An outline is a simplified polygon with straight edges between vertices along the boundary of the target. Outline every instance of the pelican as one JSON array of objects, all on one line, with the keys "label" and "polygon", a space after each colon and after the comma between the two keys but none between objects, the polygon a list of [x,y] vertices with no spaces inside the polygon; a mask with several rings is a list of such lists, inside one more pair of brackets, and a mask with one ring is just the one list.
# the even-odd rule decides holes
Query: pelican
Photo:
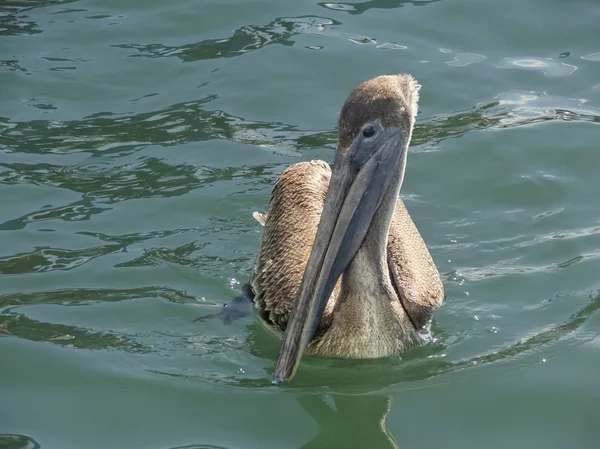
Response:
[{"label": "pelican", "polygon": [[325,161],[315,160],[292,165],[281,174],[274,184],[267,213],[254,212],[254,217],[265,227],[260,249],[252,270],[249,292],[258,315],[266,327],[283,339],[273,378],[276,383],[292,378],[303,354],[333,358],[361,359],[389,357],[418,347],[430,340],[429,325],[434,313],[444,302],[444,290],[438,271],[423,240],[399,196],[406,165],[407,153],[417,111],[420,86],[411,75],[402,74],[377,77],[359,84],[345,101],[339,117],[337,147],[332,170]]}]

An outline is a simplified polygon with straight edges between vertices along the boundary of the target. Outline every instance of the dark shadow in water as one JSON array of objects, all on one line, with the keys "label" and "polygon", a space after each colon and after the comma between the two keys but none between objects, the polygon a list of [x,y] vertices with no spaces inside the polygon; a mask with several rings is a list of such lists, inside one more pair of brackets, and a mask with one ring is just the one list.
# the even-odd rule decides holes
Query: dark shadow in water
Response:
[{"label": "dark shadow in water", "polygon": [[30,437],[25,435],[19,434],[0,434],[0,449],[40,449],[41,445],[37,441]]},{"label": "dark shadow in water", "polygon": [[442,0],[370,0],[368,1],[360,2],[356,3],[326,2],[317,3],[323,7],[332,10],[347,12],[349,14],[356,15],[361,14],[371,9],[397,9],[408,5],[417,6],[425,6],[431,3],[435,3]]},{"label": "dark shadow in water", "polygon": [[[228,257],[211,254],[204,249],[212,243],[212,236],[252,234],[256,231],[242,220],[225,220],[214,218],[206,218],[197,222],[195,227],[164,230],[117,235],[107,235],[102,233],[81,231],[76,234],[88,236],[94,240],[93,246],[73,249],[66,249],[47,246],[35,246],[29,251],[0,257],[0,275],[21,275],[31,273],[55,271],[69,271],[102,257],[129,252],[131,247],[146,241],[156,240],[179,234],[194,234],[194,240],[174,248],[168,247],[155,247],[142,250],[140,249],[118,258],[127,260],[114,264],[115,268],[143,267],[170,264],[197,269],[205,273],[214,272],[213,268],[227,264],[229,271],[233,265],[246,268],[250,255],[237,251]],[[24,229],[29,223],[50,218],[72,221],[71,212],[77,211],[77,220],[89,219],[92,213],[98,213],[105,209],[95,208],[86,209],[79,203],[56,209],[47,209],[29,214],[0,224],[0,230]],[[252,171],[239,170],[238,176],[254,180],[256,175],[252,175]],[[98,240],[106,243],[101,245]],[[43,229],[47,232],[53,229]]]},{"label": "dark shadow in water", "polygon": [[299,396],[298,401],[304,410],[309,413],[319,426],[319,431],[312,440],[300,447],[304,449],[320,449],[332,447],[343,447],[349,449],[397,449],[398,445],[394,437],[386,427],[385,420],[391,408],[392,399],[386,396],[366,395],[362,396],[342,395],[333,394],[328,396],[316,395]]},{"label": "dark shadow in water", "polygon": [[[124,289],[65,289],[28,293],[15,293],[0,296],[0,308],[4,308],[23,305],[46,304],[56,304],[66,306],[74,306],[99,302],[114,302],[139,299],[157,298],[164,299],[174,303],[187,304],[191,303],[198,304],[197,298],[186,294],[183,292],[167,287],[140,287],[142,288]],[[201,305],[213,307],[219,304],[206,301]],[[6,309],[0,311],[0,313],[4,313]]]},{"label": "dark shadow in water", "polygon": [[31,10],[38,8],[56,5],[63,4],[73,3],[80,0],[3,0],[0,4],[0,13],[7,14],[15,14]]},{"label": "dark shadow in water", "polygon": [[[301,131],[298,127],[278,122],[253,122],[226,113],[220,110],[209,110],[205,107],[219,96],[209,95],[198,100],[174,104],[159,110],[129,115],[107,113],[97,113],[80,120],[61,122],[49,120],[37,120],[13,123],[8,117],[0,117],[0,148],[5,147],[8,151],[30,154],[61,154],[84,151],[95,151],[99,154],[124,156],[151,145],[160,145],[166,147],[187,143],[224,139],[252,145],[294,144],[296,148],[313,148],[322,146],[323,140],[310,139],[311,132]],[[305,139],[296,142],[296,140],[308,134]]]},{"label": "dark shadow in water", "polygon": [[[48,246],[40,247],[34,247],[30,252],[22,253],[0,258],[0,274],[9,275],[54,271],[68,271],[101,257],[127,252],[131,246],[151,240],[159,239],[183,233],[192,233],[198,238],[220,233],[225,225],[229,232],[240,234],[253,232],[240,223],[225,223],[210,219],[200,228],[174,229],[163,231],[156,231],[112,236],[99,233],[85,232],[78,233],[107,243],[86,248],[70,249],[53,248]],[[162,248],[158,247],[145,250],[137,257],[131,256],[127,261],[116,264],[114,268],[129,267],[155,266],[166,263],[171,263],[192,268],[204,268],[208,265],[224,259],[201,252],[210,243],[195,240],[175,248]],[[16,219],[0,224],[0,230],[15,229],[24,229],[29,222],[33,221],[30,214],[20,219]],[[243,257],[228,259],[228,263],[246,264],[247,259]],[[55,218],[65,218],[59,216]]]},{"label": "dark shadow in water", "polygon": [[[34,120],[26,122],[11,123],[10,118],[0,117],[0,127],[5,127],[5,131],[0,134],[0,145],[12,151],[27,153],[44,154],[51,152],[60,154],[72,151],[93,150],[100,150],[105,154],[126,154],[149,144],[175,145],[185,142],[205,141],[223,137],[222,132],[230,131],[229,136],[236,131],[229,126],[229,122],[242,120],[235,117],[229,116],[221,111],[205,111],[203,107],[218,97],[214,95],[209,95],[198,100],[175,104],[160,110],[131,115],[120,115],[107,112],[94,114],[83,119],[64,122],[59,122],[48,120]],[[115,143],[119,144],[117,150],[112,150]]]},{"label": "dark shadow in water", "polygon": [[149,353],[151,349],[137,342],[132,338],[110,332],[93,331],[89,329],[66,325],[43,322],[29,318],[21,314],[11,313],[10,309],[5,309],[0,316],[0,337],[8,335],[32,341],[39,341],[81,349],[120,349],[128,352]]},{"label": "dark shadow in water", "polygon": [[20,65],[19,66],[18,60],[0,60],[0,69],[4,68],[8,71],[20,72],[24,73],[28,73],[26,69]]},{"label": "dark shadow in water", "polygon": [[[65,206],[55,207],[44,207],[40,210],[31,212],[21,216],[4,222],[0,222],[0,231],[15,230],[24,229],[28,223],[47,220],[60,219],[66,221],[74,221],[89,220],[95,215],[109,208],[94,206],[89,198],[84,198],[83,200],[77,201]],[[17,183],[15,177],[18,177],[19,182],[23,182],[40,185],[49,185],[53,179],[52,174],[53,170],[60,167],[47,164],[28,165],[26,169],[20,164],[6,164],[14,166],[12,174],[3,179],[0,175],[0,183],[9,184]],[[14,261],[12,258],[0,260],[0,273],[3,273],[6,268],[21,259],[22,256],[29,257],[28,255],[18,255]],[[45,172],[41,167],[49,167],[50,172]],[[23,171],[17,172],[18,168]],[[39,180],[43,181],[38,184]]]},{"label": "dark shadow in water", "polygon": [[[119,248],[114,245],[107,245],[85,249],[67,250],[51,248],[39,248],[32,252],[8,257],[0,259],[0,275],[9,275],[51,271],[55,270],[68,271],[97,258],[103,256],[119,251]],[[0,224],[0,230],[7,230],[6,224]]]},{"label": "dark shadow in water", "polygon": [[[2,0],[0,3],[0,36],[12,36],[22,34],[38,34],[43,32],[34,21],[28,20],[28,16],[21,14],[37,8],[61,4],[65,4],[74,2],[79,0]],[[10,61],[16,63],[19,61]]]},{"label": "dark shadow in water", "polygon": [[[11,14],[6,16],[0,17],[0,37],[5,36],[13,36],[23,34],[32,35],[42,33],[42,31],[34,21],[26,20],[23,18],[19,18]],[[2,65],[12,71],[13,70],[27,72],[27,70],[18,65],[18,60],[6,60],[1,61]]]},{"label": "dark shadow in water", "polygon": [[[30,252],[22,253],[0,258],[0,274],[9,275],[54,271],[68,271],[101,257],[127,252],[129,247],[150,240],[159,239],[187,232],[193,232],[198,239],[220,231],[224,224],[209,221],[200,228],[177,229],[111,236],[98,233],[86,232],[77,233],[107,242],[103,245],[98,245],[87,248],[67,249],[48,247],[34,247]],[[153,266],[163,263],[172,263],[193,268],[202,268],[219,260],[217,257],[202,253],[202,249],[207,246],[208,242],[200,242],[196,240],[176,248],[153,248],[145,250],[137,257],[132,256],[126,262],[118,263],[115,267],[130,267]],[[7,230],[22,229],[34,220],[30,217],[34,214],[29,215],[0,224],[0,230]],[[253,231],[244,228],[242,224],[227,223],[227,230],[240,234]],[[236,258],[227,260],[230,263],[244,263],[247,259]],[[58,216],[60,218],[71,221],[64,217]]]},{"label": "dark shadow in water", "polygon": [[[184,195],[195,189],[212,185],[219,182],[235,180],[248,180],[249,184],[244,186],[246,191],[260,189],[263,185],[271,183],[271,172],[284,170],[277,165],[272,164],[218,168],[181,163],[174,165],[163,159],[148,157],[141,158],[135,163],[105,167],[96,165],[92,161],[89,165],[83,164],[69,166],[45,163],[29,164],[0,162],[0,166],[8,169],[0,173],[0,183],[8,185],[28,184],[62,188],[81,194],[82,199],[59,207],[46,206],[18,217],[0,223],[0,230],[13,230],[24,229],[28,223],[54,220],[75,221],[91,220],[93,216],[110,209],[110,205],[131,199],[148,198],[170,198]],[[206,218],[206,220],[217,222],[219,218]]]},{"label": "dark shadow in water", "polygon": [[185,62],[223,58],[229,58],[243,55],[262,48],[272,44],[278,44],[286,46],[294,45],[293,37],[300,34],[319,34],[325,26],[336,25],[341,23],[330,19],[312,16],[304,16],[291,18],[278,18],[265,25],[249,25],[236,29],[231,37],[205,40],[195,43],[178,46],[171,46],[160,44],[122,44],[113,47],[136,50],[138,54],[129,55],[132,57],[159,58],[166,57],[176,57]]}]

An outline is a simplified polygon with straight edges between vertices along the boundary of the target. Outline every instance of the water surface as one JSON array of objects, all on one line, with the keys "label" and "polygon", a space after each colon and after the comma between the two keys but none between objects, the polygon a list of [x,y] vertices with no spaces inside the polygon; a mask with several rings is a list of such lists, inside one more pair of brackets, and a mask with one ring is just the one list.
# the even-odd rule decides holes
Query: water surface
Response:
[{"label": "water surface", "polygon": [[[600,7],[596,1],[376,0],[342,3],[301,1],[9,0],[0,4],[0,270],[0,447],[15,448],[374,448],[596,448],[598,439],[600,315],[600,154]],[[269,385],[279,345],[249,314],[233,320],[195,319],[217,314],[248,279],[262,233],[251,212],[266,209],[273,180],[289,164],[317,158],[332,162],[338,111],[351,89],[365,78],[408,71],[424,86],[402,195],[443,276],[448,300],[434,321],[435,342],[398,360],[347,362],[305,359],[293,383],[283,388]]]}]

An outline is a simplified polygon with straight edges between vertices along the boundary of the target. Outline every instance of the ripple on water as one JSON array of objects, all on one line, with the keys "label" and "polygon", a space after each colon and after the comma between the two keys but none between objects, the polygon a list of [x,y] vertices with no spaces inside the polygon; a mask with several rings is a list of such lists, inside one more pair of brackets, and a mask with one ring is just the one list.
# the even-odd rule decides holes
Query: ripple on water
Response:
[{"label": "ripple on water", "polygon": [[447,65],[459,67],[463,67],[484,61],[487,58],[484,56],[479,54],[469,53],[457,53],[454,57],[454,59],[446,62]]},{"label": "ripple on water", "polygon": [[[60,122],[48,120],[39,120],[28,122],[13,122],[0,116],[0,148],[4,148],[8,151],[23,154],[34,153],[44,155],[99,151],[108,154],[122,157],[146,148],[150,145],[172,146],[177,144],[221,139],[226,139],[245,144],[273,149],[273,152],[288,155],[298,155],[293,149],[307,147],[315,148],[336,142],[335,132],[311,133],[281,122],[256,122],[233,116],[222,111],[204,109],[216,97],[212,95],[195,101],[175,104],[162,109],[129,115],[103,114],[96,114],[77,120]],[[143,136],[145,140],[138,140]]]},{"label": "ripple on water", "polygon": [[405,50],[409,47],[393,42],[387,42],[389,43],[385,43],[377,45],[378,50],[379,49],[400,50]]},{"label": "ripple on water", "polygon": [[596,53],[589,54],[581,57],[582,59],[595,62],[600,61],[600,52],[596,52]]},{"label": "ripple on water", "polygon": [[506,58],[492,65],[498,68],[508,68],[537,71],[540,71],[548,76],[557,77],[569,75],[578,69],[577,66],[557,61],[551,58],[543,58],[531,57],[527,58],[521,57],[513,57],[509,58]]},{"label": "ripple on water", "polygon": [[340,3],[321,3],[320,5],[328,9],[334,10],[337,11],[354,11],[357,9],[353,6],[355,5]]},{"label": "ripple on water", "polygon": [[[177,57],[186,62],[220,58],[226,58],[242,56],[270,45],[288,45],[297,36],[304,35],[319,36],[328,38],[343,39],[358,45],[373,45],[378,49],[406,50],[407,46],[393,42],[386,42],[380,43],[373,37],[340,30],[342,23],[336,20],[315,16],[279,18],[267,24],[261,25],[247,25],[235,31],[232,36],[176,46],[172,46],[161,44],[143,44],[131,43],[113,44],[117,48],[136,50],[129,57],[161,58],[166,57]],[[325,45],[324,40],[315,45],[304,47],[311,50],[324,49]],[[337,5],[336,10],[352,11],[342,4],[328,4]]]},{"label": "ripple on water", "polygon": [[199,445],[193,444],[191,445],[181,446],[165,448],[166,449],[229,449],[223,446],[209,445],[205,445],[201,444]]},{"label": "ripple on water", "polygon": [[[6,296],[0,299],[3,309],[0,315],[0,334],[65,346],[75,349],[109,350],[114,349],[135,354],[140,358],[133,371],[142,370],[154,376],[178,379],[185,382],[199,382],[245,388],[272,389],[271,381],[272,369],[280,343],[258,324],[247,323],[254,318],[248,316],[240,321],[228,325],[212,312],[214,304],[207,303],[200,308],[197,299],[178,292],[160,291],[153,288],[128,290],[68,290]],[[503,344],[500,349],[462,358],[448,357],[447,353],[465,340],[465,336],[449,335],[442,329],[434,328],[436,339],[428,345],[398,358],[373,361],[343,361],[306,358],[300,367],[293,385],[286,387],[295,390],[311,390],[317,387],[328,386],[338,391],[355,392],[375,391],[381,388],[405,388],[401,384],[429,379],[451,371],[474,368],[487,364],[531,354],[537,359],[544,346],[573,335],[600,306],[600,294],[595,294],[587,305],[562,324],[540,330],[519,341]],[[154,312],[155,316],[163,316],[161,323],[142,321],[127,333],[101,329],[101,322],[89,327],[43,322],[18,311],[26,312],[27,308],[21,306],[48,303],[80,303],[92,307],[95,300],[99,303],[137,299],[145,301],[128,302],[130,308],[148,311],[149,307],[162,307]],[[500,327],[490,322],[490,317],[484,312],[471,321],[483,332],[494,335]],[[93,320],[99,319],[98,311],[75,308],[72,312],[86,315]],[[193,323],[192,316],[201,315],[203,309],[209,311],[202,323]],[[112,312],[104,309],[112,326],[120,327]],[[169,309],[152,299],[167,299],[175,296],[174,302],[169,299]],[[579,345],[582,335],[569,337]],[[167,369],[163,357],[170,357]],[[191,314],[182,312],[192,305]],[[68,317],[69,312],[54,316]],[[456,274],[452,277],[463,279],[462,275]],[[130,316],[135,309],[123,315]],[[178,334],[171,333],[177,327]],[[473,317],[469,308],[467,315]]]},{"label": "ripple on water", "polygon": [[[45,156],[49,150],[63,153],[92,151],[97,159],[69,164],[60,161],[40,167],[6,164],[1,168],[15,176],[3,180],[35,184],[57,185],[83,192],[89,197],[108,199],[116,203],[140,197],[179,196],[217,181],[244,178],[271,181],[274,174],[264,170],[264,166],[219,168],[172,162],[145,156],[125,163],[126,156],[145,150],[149,144],[158,144],[163,148],[184,143],[227,139],[262,148],[272,148],[286,156],[299,156],[298,150],[315,149],[335,145],[335,130],[309,131],[284,123],[255,122],[217,110],[206,110],[214,95],[197,101],[175,104],[163,109],[128,115],[98,114],[70,122],[41,121],[3,124],[11,130],[0,137],[0,143],[18,153]],[[198,301],[180,290],[162,291],[158,287],[136,292],[114,290],[84,291],[52,291],[33,294],[10,295],[0,299],[5,309],[0,317],[0,333],[81,349],[118,350],[146,357],[148,370],[159,376],[168,376],[252,388],[271,388],[269,377],[280,341],[266,342],[262,331],[252,328],[249,332],[243,326],[223,327],[218,322],[193,329],[189,315],[164,324],[163,328],[127,333],[102,329],[101,325],[57,324],[35,319],[8,307],[16,305],[59,302],[72,303],[114,302],[134,299],[156,302],[166,299],[185,308]],[[448,337],[443,329],[436,330],[438,341],[400,359],[360,364],[309,359],[301,366],[297,388],[328,384],[350,389],[355,385],[385,385],[423,380],[446,372],[511,358],[567,335],[576,328],[584,314],[517,343],[506,343],[500,350],[459,359],[445,356],[447,352],[467,338],[463,335]],[[520,126],[547,120],[597,120],[599,112],[585,107],[583,101],[522,92],[505,94],[467,111],[436,117],[417,126],[414,143],[420,145],[466,134],[473,130]],[[278,19],[265,25],[242,27],[226,39],[203,41],[179,47],[159,45],[123,45],[138,53],[129,56],[177,57],[186,61],[239,56],[271,44],[289,44],[297,34],[311,34],[344,39],[357,44],[373,45],[380,49],[403,50],[407,47],[394,42],[379,43],[371,37],[339,31],[339,22],[317,17]],[[125,250],[134,243],[161,237],[158,232],[135,236],[102,236],[107,243],[83,249],[44,248],[0,260],[0,272],[8,274],[71,270],[97,258]],[[217,258],[202,253],[208,243],[195,241],[180,245],[153,245],[112,268],[132,270],[162,264],[204,269],[215,264]],[[539,268],[510,262],[472,270],[461,268],[446,275],[446,281],[459,289],[466,282],[512,273],[516,270],[562,269],[584,260],[584,254]],[[551,76],[565,76],[577,68],[549,59],[527,59],[507,58],[503,62],[506,67],[540,70]],[[91,216],[88,205],[75,204],[36,211],[22,221],[35,221],[59,219],[67,221]],[[485,56],[469,53],[444,56],[450,66],[463,67],[483,61]],[[547,192],[552,189],[552,180],[540,174],[523,180]],[[498,330],[506,327],[489,326],[489,315],[479,314],[483,323],[480,329]],[[339,11],[356,11],[355,5],[326,4]],[[32,106],[48,110],[52,105],[32,97]],[[188,330],[175,335],[164,332],[174,328]],[[165,370],[164,356],[176,360]],[[464,311],[472,312],[472,302],[464,302]],[[464,249],[475,244],[463,242],[454,246]],[[113,159],[99,160],[100,152]],[[248,265],[249,257],[243,257],[241,263]],[[212,231],[207,226],[204,230],[209,237]],[[138,141],[140,134],[148,141]],[[451,50],[439,49],[448,55]]]},{"label": "ripple on water", "polygon": [[127,352],[144,353],[149,353],[151,349],[130,336],[123,335],[115,332],[107,331],[95,331],[91,329],[78,326],[58,324],[33,319],[23,314],[13,312],[12,308],[5,308],[0,315],[0,336],[11,336],[32,341],[39,341],[69,347],[75,349],[98,350],[119,349]]},{"label": "ripple on water", "polygon": [[36,440],[29,436],[20,434],[0,434],[0,447],[4,449],[40,449],[41,445]]},{"label": "ripple on water", "polygon": [[172,46],[161,44],[146,44],[126,43],[112,45],[117,48],[129,49],[137,51],[129,56],[131,57],[159,58],[166,57],[176,57],[188,62],[193,61],[235,57],[247,54],[273,44],[286,45],[296,36],[302,34],[323,34],[328,27],[340,23],[331,19],[313,16],[278,18],[269,23],[261,25],[247,25],[235,30],[231,36],[205,40],[199,42],[176,46]]},{"label": "ripple on water", "polygon": [[552,96],[545,93],[527,92],[507,92],[500,95],[496,98],[500,107],[506,107],[510,108],[510,113],[505,116],[499,121],[500,127],[513,127],[538,123],[551,120],[572,121],[583,121],[600,122],[600,111],[588,105],[587,100],[578,98],[568,98]]},{"label": "ripple on water", "polygon": [[369,0],[350,3],[340,3],[326,2],[318,3],[319,6],[337,12],[343,12],[354,15],[358,15],[373,9],[395,9],[403,7],[407,5],[424,6],[430,3],[434,3],[441,0],[395,0],[391,1]]}]

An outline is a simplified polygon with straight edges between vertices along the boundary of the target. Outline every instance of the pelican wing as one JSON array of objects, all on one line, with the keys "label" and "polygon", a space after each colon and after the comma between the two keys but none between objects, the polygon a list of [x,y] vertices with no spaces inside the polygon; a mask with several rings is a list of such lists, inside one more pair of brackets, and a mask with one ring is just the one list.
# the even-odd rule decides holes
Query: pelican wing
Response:
[{"label": "pelican wing", "polygon": [[321,215],[331,174],[331,170],[327,162],[316,160],[296,164],[289,167],[279,176],[274,185],[266,218],[261,214],[255,217],[259,222],[264,221],[264,233],[259,253],[255,262],[252,275],[251,286],[254,293],[254,302],[261,318],[267,323],[283,331],[286,325],[300,286],[305,268],[308,261]]},{"label": "pelican wing", "polygon": [[444,300],[444,289],[439,273],[424,241],[404,205],[402,200],[398,199],[390,227],[388,246],[388,263],[393,285],[414,325],[419,329],[425,326],[431,319],[436,310],[441,306]]}]

